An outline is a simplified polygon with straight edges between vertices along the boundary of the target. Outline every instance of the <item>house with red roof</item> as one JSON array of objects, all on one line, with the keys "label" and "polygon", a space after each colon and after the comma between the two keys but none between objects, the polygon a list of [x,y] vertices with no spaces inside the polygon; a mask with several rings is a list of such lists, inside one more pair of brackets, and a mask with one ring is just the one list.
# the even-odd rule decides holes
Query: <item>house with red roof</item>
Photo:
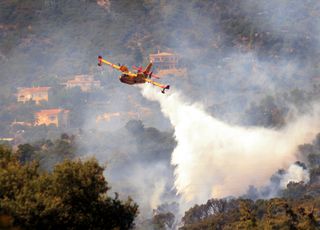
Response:
[{"label": "house with red roof", "polygon": [[58,108],[54,108],[56,109],[51,109],[41,110],[35,113],[35,126],[43,125],[50,126],[48,125],[53,125],[57,127],[67,127],[69,123],[69,110],[60,109]]},{"label": "house with red roof", "polygon": [[100,85],[100,81],[94,79],[93,75],[77,75],[73,78],[75,79],[68,80],[64,85],[68,88],[80,87],[81,91],[85,92],[89,92],[97,88],[100,88],[101,84]]},{"label": "house with red roof", "polygon": [[18,88],[17,97],[17,101],[20,102],[25,103],[29,101],[35,101],[35,102],[38,106],[41,102],[42,101],[48,101],[49,97],[49,93],[50,87],[34,87],[30,88]]}]

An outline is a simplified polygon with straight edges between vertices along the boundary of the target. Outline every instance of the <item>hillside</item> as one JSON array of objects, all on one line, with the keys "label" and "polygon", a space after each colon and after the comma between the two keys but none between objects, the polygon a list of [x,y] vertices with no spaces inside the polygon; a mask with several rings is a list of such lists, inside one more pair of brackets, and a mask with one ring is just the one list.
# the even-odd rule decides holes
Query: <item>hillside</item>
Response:
[{"label": "hillside", "polygon": [[[219,57],[221,53],[240,45],[248,51],[252,49],[264,58],[278,56],[282,57],[289,56],[307,62],[311,59],[316,64],[315,53],[312,44],[316,38],[307,31],[267,31],[268,25],[254,25],[255,21],[263,21],[263,12],[257,15],[245,13],[239,1],[215,1],[205,2],[191,1],[187,3],[166,1],[108,1],[106,8],[98,5],[96,1],[58,1],[50,0],[18,1],[14,2],[4,0],[1,4],[0,11],[1,32],[0,52],[3,60],[1,64],[3,82],[12,83],[16,85],[25,85],[30,78],[43,84],[55,75],[77,74],[79,70],[86,72],[95,67],[97,53],[106,55],[113,60],[120,60],[125,63],[146,63],[149,53],[159,50],[172,49],[178,51],[185,48],[196,51],[192,57],[185,56],[187,62],[195,60],[199,63],[209,64],[209,61]],[[309,21],[308,9],[309,5],[305,5],[306,10],[303,14],[304,20],[299,20],[301,26],[316,23]],[[183,43],[178,42],[183,39]]]},{"label": "hillside", "polygon": [[[260,229],[265,227],[299,229],[317,229],[319,225],[319,155],[318,104],[320,92],[320,16],[320,4],[315,0],[306,1],[292,0],[277,1],[247,0],[180,1],[176,0],[64,0],[1,0],[0,6],[0,143],[11,146],[14,164],[37,161],[36,175],[49,177],[54,174],[43,175],[41,170],[50,171],[66,158],[74,161],[78,157],[94,156],[102,164],[108,164],[104,171],[112,188],[111,192],[119,192],[124,201],[129,195],[139,206],[139,216],[134,220],[137,229],[199,229]],[[133,66],[145,66],[150,60],[150,54],[169,52],[179,56],[178,66],[187,70],[181,77],[173,74],[162,76],[159,82],[172,86],[167,95],[153,93],[154,88],[130,86],[119,82],[119,73],[105,66],[97,67],[97,56],[101,55],[110,62]],[[80,85],[69,87],[70,82],[98,85],[86,90]],[[37,101],[29,98],[42,93],[45,99]],[[25,158],[21,163],[15,157],[23,153]],[[30,97],[23,95],[24,91],[33,93]],[[298,173],[290,172],[292,166]],[[138,215],[135,208],[132,216]]]}]

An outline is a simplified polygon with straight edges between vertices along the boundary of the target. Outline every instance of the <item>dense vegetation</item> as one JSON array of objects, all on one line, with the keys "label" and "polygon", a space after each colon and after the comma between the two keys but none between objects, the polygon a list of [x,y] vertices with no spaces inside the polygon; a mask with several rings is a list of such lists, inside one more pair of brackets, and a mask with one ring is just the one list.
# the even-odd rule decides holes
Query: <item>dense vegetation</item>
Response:
[{"label": "dense vegetation", "polygon": [[282,198],[274,198],[269,200],[259,200],[255,201],[244,199],[228,200],[220,200],[210,199],[206,204],[194,207],[187,211],[183,218],[184,226],[180,229],[263,229],[319,229],[319,218],[316,213],[317,213],[320,207],[319,199],[310,198],[298,199],[295,200]]},{"label": "dense vegetation", "polygon": [[[75,159],[76,146],[74,137],[63,134],[60,138],[54,141],[46,140],[39,141],[32,144],[23,144],[14,152],[7,147],[1,146],[0,216],[1,228],[8,229],[15,227],[22,229],[46,228],[50,229],[61,228],[80,228],[84,226],[89,229],[112,229],[116,227],[127,229],[132,226],[134,218],[137,214],[137,205],[133,203],[131,199],[124,201],[119,200],[118,196],[111,198],[107,192],[110,188],[104,178],[103,173],[104,169],[93,158],[86,161]],[[261,229],[270,227],[276,229],[319,229],[320,196],[318,183],[320,175],[320,133],[312,143],[299,146],[299,153],[309,169],[310,179],[309,183],[289,183],[287,187],[278,194],[279,198],[274,198],[269,200],[253,199],[246,198],[254,195],[248,194],[242,198],[216,199],[211,199],[205,204],[197,205],[186,211],[182,220],[183,225],[182,229]],[[147,229],[151,226],[155,229],[169,229],[177,226],[178,203],[160,205],[154,212],[153,219],[137,226],[141,229]],[[127,127],[136,132],[138,128],[142,129],[141,123],[132,121]]]},{"label": "dense vegetation", "polygon": [[[0,147],[0,228],[3,229],[108,229],[130,229],[133,225],[133,221],[137,213],[138,207],[130,198],[125,201],[119,200],[117,193],[113,199],[107,192],[110,188],[103,175],[104,168],[100,166],[95,159],[81,160],[67,160],[55,165],[51,172],[41,169],[39,161],[27,161],[26,158],[30,158],[29,154],[33,151],[32,146],[27,144],[19,147],[19,151],[13,152],[9,149],[3,146]],[[55,148],[59,149],[61,142],[56,144]],[[62,148],[65,152],[68,148]],[[54,153],[47,153],[52,156]]]}]

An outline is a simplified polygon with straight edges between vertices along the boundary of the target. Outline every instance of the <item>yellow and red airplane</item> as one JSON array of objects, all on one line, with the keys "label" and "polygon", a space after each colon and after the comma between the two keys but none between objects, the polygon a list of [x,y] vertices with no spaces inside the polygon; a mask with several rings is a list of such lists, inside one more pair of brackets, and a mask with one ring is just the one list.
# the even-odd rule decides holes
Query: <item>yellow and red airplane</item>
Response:
[{"label": "yellow and red airplane", "polygon": [[131,85],[136,84],[140,84],[148,82],[162,89],[161,93],[165,93],[165,90],[169,89],[171,87],[168,85],[163,85],[159,83],[152,80],[151,81],[151,77],[160,78],[154,75],[153,76],[153,72],[150,72],[152,66],[152,62],[150,62],[144,70],[140,67],[141,68],[134,67],[137,71],[136,73],[130,72],[128,68],[124,65],[116,65],[104,59],[100,56],[98,56],[98,64],[100,67],[103,63],[104,64],[108,65],[115,69],[119,70],[122,73],[119,78],[122,83],[125,83]]}]

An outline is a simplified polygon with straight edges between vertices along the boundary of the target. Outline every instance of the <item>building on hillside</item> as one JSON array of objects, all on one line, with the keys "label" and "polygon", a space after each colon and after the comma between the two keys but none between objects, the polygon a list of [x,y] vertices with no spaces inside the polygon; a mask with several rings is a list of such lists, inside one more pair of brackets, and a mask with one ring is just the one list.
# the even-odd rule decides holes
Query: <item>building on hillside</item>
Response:
[{"label": "building on hillside", "polygon": [[40,104],[41,101],[48,101],[49,97],[49,91],[50,87],[34,87],[30,88],[18,88],[17,97],[17,101],[25,103],[29,101],[35,101],[36,104]]},{"label": "building on hillside", "polygon": [[9,143],[14,141],[14,138],[12,137],[0,137],[0,144],[2,144],[8,142],[9,142]]},{"label": "building on hillside", "polygon": [[69,123],[69,110],[59,109],[48,109],[46,110],[41,110],[35,113],[35,126],[43,125],[50,126],[48,125],[53,125],[57,127],[68,127]]},{"label": "building on hillside", "polygon": [[101,87],[101,85],[100,81],[94,79],[93,75],[77,75],[73,78],[75,79],[68,80],[64,85],[68,88],[80,87],[81,91],[85,92],[89,92],[93,90]]},{"label": "building on hillside", "polygon": [[4,31],[15,30],[19,27],[18,26],[14,24],[5,24],[1,23],[0,26],[0,31]]},{"label": "building on hillside", "polygon": [[23,127],[32,127],[33,125],[31,122],[19,121],[14,120],[10,125],[10,127],[20,126]]},{"label": "building on hillside", "polygon": [[181,76],[186,74],[186,70],[182,68],[179,68],[179,57],[177,54],[166,52],[162,52],[158,51],[158,53],[154,54],[150,54],[149,57],[150,61],[153,63],[158,76],[171,75],[169,74]]}]

